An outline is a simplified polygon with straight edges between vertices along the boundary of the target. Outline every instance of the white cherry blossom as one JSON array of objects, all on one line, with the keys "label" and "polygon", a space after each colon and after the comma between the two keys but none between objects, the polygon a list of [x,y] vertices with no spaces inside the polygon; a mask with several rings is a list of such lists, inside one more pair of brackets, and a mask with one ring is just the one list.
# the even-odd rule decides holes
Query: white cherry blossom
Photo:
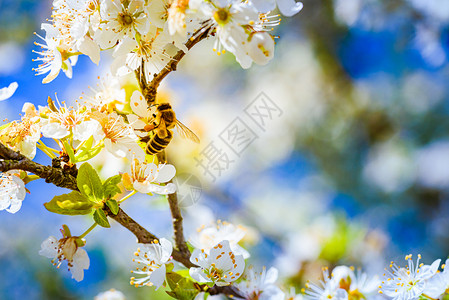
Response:
[{"label": "white cherry blossom", "polygon": [[438,298],[446,292],[449,288],[449,268],[447,267],[449,263],[449,259],[447,259],[445,263],[442,267],[443,271],[436,274],[427,281],[426,287],[424,290],[424,294],[425,294],[430,297],[436,299]]},{"label": "white cherry blossom", "polygon": [[235,255],[232,251],[228,240],[224,240],[213,247],[208,254],[204,249],[195,249],[192,254],[190,261],[200,267],[196,268],[190,268],[189,272],[193,279],[199,282],[212,282],[218,286],[225,286],[238,279],[243,273],[245,266],[245,262],[242,255]]},{"label": "white cherry blossom", "polygon": [[90,87],[94,95],[83,96],[84,100],[87,106],[97,110],[101,112],[111,112],[116,109],[121,110],[123,109],[126,101],[126,93],[125,89],[121,87],[120,83],[118,78],[109,74],[103,78],[98,78],[100,82],[98,83],[96,88]]},{"label": "white cherry blossom", "polygon": [[236,226],[230,223],[218,221],[217,224],[211,226],[199,228],[196,233],[190,237],[190,241],[192,245],[196,248],[203,249],[208,252],[219,242],[225,240],[229,241],[230,246],[232,251],[237,255],[242,255],[245,259],[250,257],[250,253],[243,248],[237,243],[246,235],[246,229],[242,226]]},{"label": "white cherry blossom", "polygon": [[309,283],[305,284],[307,289],[305,293],[305,298],[309,300],[325,300],[329,299],[340,300],[348,300],[348,295],[347,291],[341,288],[338,281],[333,278],[329,276],[328,268],[323,268],[323,279],[319,281],[319,284]]},{"label": "white cherry blossom", "polygon": [[23,181],[16,172],[12,170],[4,173],[0,173],[0,210],[5,210],[10,213],[15,213],[20,210],[21,206],[26,194],[25,185]]},{"label": "white cherry blossom", "polygon": [[156,26],[150,26],[148,32],[140,37],[139,41],[135,40],[130,40],[128,43],[117,46],[114,55],[116,58],[111,66],[112,72],[115,75],[123,76],[142,67],[142,65],[145,71],[143,74],[147,80],[152,80],[150,75],[161,71],[172,58],[172,57],[167,50],[166,46],[171,43],[172,39],[168,33],[168,32],[159,30]]},{"label": "white cherry blossom", "polygon": [[426,288],[427,284],[427,281],[437,273],[441,259],[436,260],[430,265],[419,264],[421,257],[419,254],[416,264],[413,262],[412,255],[407,255],[405,258],[408,263],[407,267],[400,267],[391,261],[390,268],[392,270],[387,270],[385,280],[383,280],[380,289],[380,293],[394,300],[411,300],[418,299],[422,294]]},{"label": "white cherry blossom", "polygon": [[147,286],[155,286],[157,290],[165,281],[166,268],[166,264],[169,263],[173,249],[171,242],[161,237],[160,243],[142,244],[140,246],[135,254],[136,258],[132,261],[137,263],[137,268],[131,272],[138,275],[143,275],[143,277],[135,278],[137,277],[132,277],[130,283],[136,287]]},{"label": "white cherry blossom", "polygon": [[356,273],[353,268],[345,266],[336,266],[332,271],[333,280],[337,281],[341,285],[339,287],[344,286],[348,288],[346,289],[351,296],[365,298],[377,293],[380,281],[377,276],[370,277],[365,273],[361,272],[360,268]]},{"label": "white cherry blossom", "polygon": [[102,23],[94,35],[94,40],[99,44],[102,49],[106,49],[115,46],[117,42],[123,47],[128,48],[127,44],[135,42],[135,35],[137,31],[140,34],[146,34],[150,25],[146,14],[144,11],[144,1],[140,0],[131,0],[125,8],[125,1],[115,0],[102,0],[100,7],[100,12]]},{"label": "white cherry blossom", "polygon": [[68,77],[71,78],[72,74],[72,70],[71,68],[76,62],[61,54],[60,50],[61,40],[58,29],[50,24],[43,23],[40,28],[46,32],[45,39],[41,36],[36,34],[36,35],[45,42],[43,44],[35,42],[36,45],[41,47],[41,51],[33,51],[41,56],[32,61],[40,61],[41,63],[38,68],[34,69],[38,75],[49,73],[43,80],[42,83],[48,83],[55,79],[58,75],[62,67]]},{"label": "white cherry blossom", "polygon": [[64,237],[58,241],[54,236],[51,236],[41,243],[41,249],[38,254],[52,259],[52,263],[59,268],[63,260],[67,260],[68,264],[69,271],[72,273],[72,277],[77,281],[83,280],[84,276],[84,270],[89,268],[90,262],[89,258],[86,251],[78,246],[76,242],[76,237]]},{"label": "white cherry blossom", "polygon": [[285,296],[284,292],[278,287],[275,284],[278,277],[278,270],[272,267],[267,271],[264,266],[261,272],[257,271],[251,266],[245,272],[243,280],[235,285],[244,298],[248,300],[284,300]]},{"label": "white cherry blossom", "polygon": [[99,133],[101,127],[99,121],[92,119],[90,119],[89,112],[85,106],[82,106],[77,109],[70,107],[63,106],[58,109],[49,113],[47,119],[42,119],[43,125],[41,129],[43,136],[50,138],[59,139],[67,137],[69,134],[73,134],[73,138],[78,141],[85,141],[90,137]]},{"label": "white cherry blossom", "polygon": [[110,113],[104,113],[96,112],[92,114],[92,118],[96,119],[101,125],[101,130],[94,135],[94,139],[98,141],[103,140],[106,149],[115,156],[121,158],[127,157],[129,159],[137,158],[138,160],[143,161],[145,157],[145,153],[138,143],[138,138],[135,134],[132,127],[124,121],[123,117],[114,112]]},{"label": "white cherry blossom", "polygon": [[16,151],[20,151],[20,153],[31,159],[35,158],[36,150],[36,144],[39,140],[41,135],[41,128],[40,117],[33,104],[27,102],[23,106],[22,110],[25,114],[20,121],[14,121],[0,130],[0,141],[11,148]]},{"label": "white cherry blossom", "polygon": [[[147,194],[150,193],[155,193],[164,195],[174,193],[176,190],[176,185],[168,182],[175,176],[176,170],[174,166],[169,164],[159,164],[158,166],[153,163],[141,162],[135,158],[132,162],[130,174],[124,173],[121,177],[126,188],[135,190],[141,193]],[[159,185],[162,183],[166,183],[166,185]]]},{"label": "white cherry blossom", "polygon": [[301,2],[297,2],[294,0],[251,0],[251,1],[257,9],[261,12],[266,13],[275,9],[277,3],[277,6],[282,14],[289,17],[294,15],[298,13],[303,8],[303,4]]},{"label": "white cherry blossom", "polygon": [[110,289],[110,290],[103,292],[95,296],[94,300],[126,300],[126,298],[124,294],[120,291],[114,289]]},{"label": "white cherry blossom", "polygon": [[0,101],[2,101],[10,98],[15,92],[18,87],[18,83],[16,82],[12,82],[6,87],[0,88]]}]

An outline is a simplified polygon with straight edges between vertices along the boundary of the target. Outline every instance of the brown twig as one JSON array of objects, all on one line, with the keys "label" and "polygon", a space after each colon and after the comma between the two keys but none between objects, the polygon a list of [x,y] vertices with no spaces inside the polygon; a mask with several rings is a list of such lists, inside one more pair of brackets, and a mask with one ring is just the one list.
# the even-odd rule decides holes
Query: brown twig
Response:
[{"label": "brown twig", "polygon": [[0,172],[6,172],[10,170],[21,170],[30,172],[35,174],[44,179],[47,183],[51,183],[59,187],[68,188],[68,189],[77,190],[76,178],[72,176],[60,168],[56,168],[49,166],[45,166],[41,164],[34,162],[18,152],[14,151],[1,143],[0,144],[0,159],[2,159],[0,162]]},{"label": "brown twig", "polygon": [[217,295],[222,294],[227,296],[231,298],[239,298],[244,299],[244,298],[238,291],[235,287],[231,286],[220,286],[214,285],[214,286],[207,289],[207,287],[205,291],[211,295]]},{"label": "brown twig", "polygon": [[[177,192],[170,194],[167,197],[172,217],[173,227],[176,246],[179,251],[186,257],[190,258],[190,252],[188,248],[184,237],[183,228],[183,219],[178,203]],[[172,183],[172,180],[169,182]]]},{"label": "brown twig", "polygon": [[[11,149],[0,143],[0,168],[0,172],[6,172],[10,170],[21,170],[33,173],[44,179],[47,183],[51,183],[57,186],[73,190],[78,190],[76,178],[70,175],[66,170],[56,167],[42,165],[31,160],[19,153]],[[108,216],[116,221],[121,225],[126,228],[136,236],[139,243],[150,243],[155,240],[158,240],[158,237],[147,230],[134,220],[121,209],[119,211],[116,215],[112,214],[107,206],[105,206],[105,210],[108,214]],[[187,267],[191,267],[196,266],[189,261],[190,255],[188,256],[182,251],[174,250],[172,255],[174,259]]]},{"label": "brown twig", "polygon": [[[146,82],[145,75],[144,64],[142,63],[141,68],[135,72],[141,91],[145,98],[149,106],[155,103],[156,96],[158,87],[159,87],[160,83],[170,72],[175,71],[179,62],[186,54],[184,51],[180,50],[176,54],[159,73],[154,75],[153,79],[148,83]],[[172,216],[175,244],[178,251],[181,256],[178,258],[190,263],[190,258],[191,254],[186,243],[183,231],[183,218],[178,204],[177,193],[169,194],[167,198]],[[209,33],[209,29],[206,27],[202,27],[195,32],[192,37],[185,44],[188,50],[189,50],[200,41],[208,37]],[[166,162],[165,154],[165,150],[157,154],[158,162]]]},{"label": "brown twig", "polygon": [[[176,247],[186,259],[189,259],[191,255],[186,243],[183,231],[183,218],[179,206],[177,195],[176,191],[175,193],[169,194],[167,197],[172,217],[174,236]],[[165,150],[164,150],[156,154],[159,163],[163,163],[167,162],[166,157]],[[169,183],[174,183],[171,179]]]},{"label": "brown twig", "polygon": [[[180,49],[159,73],[155,74],[153,78],[150,82],[146,82],[145,75],[141,76],[145,72],[142,63],[142,69],[139,68],[135,73],[140,87],[143,94],[149,106],[155,103],[156,96],[158,88],[161,82],[170,72],[175,71],[180,60],[184,57],[186,53]],[[206,27],[202,27],[195,32],[192,36],[185,44],[188,50],[189,50],[198,43],[209,36],[210,30]]]}]

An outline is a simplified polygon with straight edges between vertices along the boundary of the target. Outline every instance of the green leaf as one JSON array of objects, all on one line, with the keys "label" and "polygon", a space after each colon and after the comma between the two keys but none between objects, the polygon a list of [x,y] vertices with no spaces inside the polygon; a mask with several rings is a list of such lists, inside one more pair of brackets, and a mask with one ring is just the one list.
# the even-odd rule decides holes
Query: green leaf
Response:
[{"label": "green leaf", "polygon": [[84,162],[79,169],[77,179],[77,185],[80,192],[94,202],[99,203],[103,200],[103,186],[100,178],[97,173],[90,164]]},{"label": "green leaf", "polygon": [[87,198],[83,195],[77,191],[72,191],[74,192],[53,197],[51,201],[44,204],[45,208],[49,211],[54,213],[66,215],[82,215],[89,214],[92,210],[93,203]]},{"label": "green leaf", "polygon": [[66,138],[60,140],[62,141],[65,151],[69,157],[71,162],[74,163],[76,162],[75,155],[74,151],[72,147],[67,140],[68,139],[64,139]]},{"label": "green leaf", "polygon": [[99,209],[96,209],[93,215],[94,221],[99,225],[103,227],[109,228],[110,226],[109,222],[105,213],[101,208],[97,208]]},{"label": "green leaf", "polygon": [[121,181],[121,175],[116,175],[109,178],[104,182],[103,187],[104,198],[111,198],[115,196],[117,194],[121,192],[120,188],[117,186]]},{"label": "green leaf", "polygon": [[166,280],[171,289],[174,290],[177,286],[178,282],[184,278],[184,277],[175,272],[167,272],[166,276]]},{"label": "green leaf", "polygon": [[175,293],[171,291],[166,291],[167,294],[173,298],[178,299],[176,293]]},{"label": "green leaf", "polygon": [[174,265],[173,263],[170,263],[166,264],[166,273],[172,272],[173,268],[174,270]]},{"label": "green leaf", "polygon": [[104,145],[101,143],[93,147],[92,148],[94,139],[92,135],[89,139],[84,142],[78,150],[75,157],[76,161],[76,162],[80,162],[88,160],[96,156],[102,150]]},{"label": "green leaf", "polygon": [[167,293],[172,297],[179,300],[193,300],[200,291],[198,289],[193,281],[180,275],[180,274],[173,272],[168,272],[166,278],[167,282],[170,287],[172,291]]},{"label": "green leaf", "polygon": [[119,210],[119,207],[117,201],[112,199],[110,199],[106,201],[106,204],[114,215],[118,215],[117,214]]}]

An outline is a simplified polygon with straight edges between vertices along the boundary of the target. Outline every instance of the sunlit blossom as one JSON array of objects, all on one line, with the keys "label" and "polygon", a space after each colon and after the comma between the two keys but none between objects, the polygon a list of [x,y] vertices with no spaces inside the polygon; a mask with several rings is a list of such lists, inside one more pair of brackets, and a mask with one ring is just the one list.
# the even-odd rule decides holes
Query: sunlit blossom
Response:
[{"label": "sunlit blossom", "polygon": [[83,280],[84,276],[84,270],[89,268],[90,262],[89,258],[86,251],[80,247],[77,243],[77,237],[65,236],[58,240],[53,236],[49,236],[41,245],[41,249],[38,254],[52,259],[52,263],[59,268],[62,262],[62,261],[66,260],[68,264],[68,270],[72,273],[72,277],[77,281]]},{"label": "sunlit blossom", "polygon": [[256,271],[251,265],[245,272],[243,280],[235,285],[246,300],[285,300],[285,295],[280,288],[275,285],[275,283],[278,277],[278,270],[273,267],[267,270],[264,266],[261,271]]},{"label": "sunlit blossom", "polygon": [[[129,189],[134,189],[139,192],[144,194],[151,193],[163,194],[164,195],[174,193],[176,190],[176,186],[172,183],[168,183],[175,175],[176,171],[174,166],[169,164],[161,164],[157,166],[153,163],[141,162],[137,159],[133,159],[131,167],[131,173],[123,173],[122,179],[125,186]],[[161,185],[162,182],[167,184],[165,185]]]},{"label": "sunlit blossom", "polygon": [[386,269],[385,279],[384,279],[379,287],[382,294],[394,300],[411,300],[418,299],[422,294],[426,288],[428,279],[435,275],[438,270],[441,260],[439,259],[435,260],[431,265],[425,265],[420,262],[421,257],[419,254],[415,265],[411,255],[407,255],[405,258],[408,264],[406,267],[399,267],[393,262],[389,265],[390,269]]},{"label": "sunlit blossom", "polygon": [[13,171],[9,171],[4,173],[0,173],[0,210],[5,210],[10,213],[15,213],[20,210],[21,206],[26,194],[25,184],[17,172]]},{"label": "sunlit blossom", "polygon": [[195,248],[203,249],[208,252],[219,242],[225,240],[229,241],[230,246],[233,252],[237,255],[243,255],[244,258],[248,258],[250,255],[248,251],[247,251],[238,244],[240,240],[244,237],[246,233],[246,229],[242,226],[236,226],[230,223],[226,222],[218,221],[216,225],[205,227],[204,226],[198,229],[196,233],[190,237],[190,241]]},{"label": "sunlit blossom", "polygon": [[195,249],[189,261],[201,267],[195,268],[190,268],[189,272],[193,279],[199,282],[212,282],[218,286],[225,286],[238,279],[243,273],[245,266],[245,262],[242,255],[235,255],[231,250],[229,242],[225,240],[219,243],[212,248],[208,254],[204,249]]},{"label": "sunlit blossom", "polygon": [[155,286],[157,290],[162,285],[165,280],[166,268],[166,264],[170,261],[173,248],[171,242],[163,238],[151,244],[142,244],[135,253],[136,258],[132,259],[137,265],[136,270],[130,271],[134,274],[144,276],[137,278],[132,276],[130,283],[136,287],[147,286]]}]

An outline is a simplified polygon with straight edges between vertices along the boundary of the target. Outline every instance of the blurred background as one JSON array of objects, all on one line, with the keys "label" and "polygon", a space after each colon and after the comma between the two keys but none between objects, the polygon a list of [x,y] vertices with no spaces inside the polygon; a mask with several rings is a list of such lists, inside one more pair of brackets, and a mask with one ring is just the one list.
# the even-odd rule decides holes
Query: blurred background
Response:
[{"label": "blurred background", "polygon": [[[421,253],[426,263],[449,255],[449,204],[448,200],[449,176],[449,64],[449,2],[444,0],[304,0],[304,9],[293,18],[284,18],[275,32],[278,36],[275,57],[268,65],[242,70],[231,54],[218,57],[213,51],[210,40],[197,45],[163,84],[160,98],[173,104],[177,117],[201,138],[198,146],[176,136],[168,148],[168,158],[177,168],[187,236],[193,234],[198,226],[211,224],[219,219],[242,225],[248,230],[242,245],[253,254],[248,263],[277,267],[285,289],[291,285],[301,288],[307,279],[316,280],[322,266],[351,265],[362,267],[366,272],[381,274],[388,261],[395,260],[402,265],[404,255]],[[18,214],[0,213],[0,299],[91,299],[100,292],[112,288],[120,290],[130,299],[169,298],[161,291],[156,292],[151,288],[134,288],[129,285],[132,253],[137,248],[134,236],[115,223],[110,230],[97,228],[88,236],[86,249],[92,263],[82,282],[76,283],[63,266],[59,271],[45,258],[38,255],[40,243],[50,235],[59,236],[58,228],[67,223],[73,234],[79,235],[92,224],[89,217],[68,217],[51,214],[41,204],[66,191],[35,180],[26,187],[30,190]],[[47,97],[57,94],[59,99],[72,102],[98,84],[98,77],[108,73],[109,53],[102,53],[100,68],[81,56],[70,80],[61,73],[56,80],[44,86],[33,71],[37,37],[31,33],[40,31],[40,23],[50,16],[50,1],[0,0],[0,88],[16,80],[20,86],[12,98],[0,103],[1,119],[18,120],[24,102],[45,105]],[[169,210],[163,198],[136,196],[124,203],[123,208],[132,217],[158,235],[168,237],[172,235]],[[124,163],[106,155],[95,163],[109,162],[102,172],[105,177],[124,169]],[[132,77],[122,80],[129,96],[135,83]],[[50,160],[38,151],[37,161],[48,164]],[[246,130],[243,137],[232,136],[238,128]]]}]

